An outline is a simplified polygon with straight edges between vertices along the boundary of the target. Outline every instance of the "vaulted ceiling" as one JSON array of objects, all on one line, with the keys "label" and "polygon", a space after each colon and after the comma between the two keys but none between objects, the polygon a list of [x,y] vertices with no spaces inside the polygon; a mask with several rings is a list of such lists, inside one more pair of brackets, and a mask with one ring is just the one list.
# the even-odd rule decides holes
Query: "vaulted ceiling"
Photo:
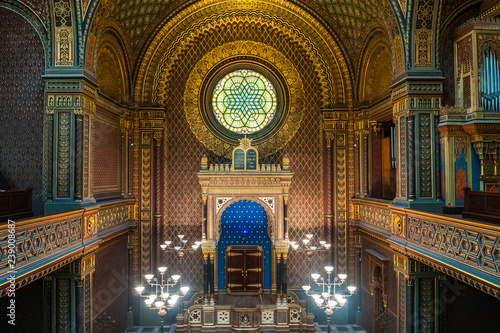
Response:
[{"label": "vaulted ceiling", "polygon": [[[304,7],[317,13],[322,16],[327,24],[332,24],[339,36],[350,46],[355,47],[362,43],[363,38],[363,34],[370,22],[382,18],[382,12],[385,8],[386,1],[378,0],[304,0],[295,2]],[[187,0],[128,0],[108,1],[104,0],[105,5],[109,6],[105,12],[109,15],[108,17],[115,20],[120,26],[133,47],[140,45],[143,38],[145,38],[145,33],[160,19],[177,10],[181,7],[194,2]],[[400,0],[404,4],[407,0]]]},{"label": "vaulted ceiling", "polygon": [[[369,32],[376,26],[381,26],[390,29],[399,29],[389,26],[388,16],[392,10],[390,2],[385,0],[296,0],[291,2],[317,17],[326,26],[333,30],[344,44],[348,54],[355,54],[360,48]],[[184,6],[195,5],[199,1],[187,0],[101,0],[95,12],[92,27],[114,26],[120,30],[128,41],[133,53],[137,52],[139,48],[143,46],[148,37],[159,23],[181,11]],[[396,10],[406,15],[406,0],[398,0]]]}]

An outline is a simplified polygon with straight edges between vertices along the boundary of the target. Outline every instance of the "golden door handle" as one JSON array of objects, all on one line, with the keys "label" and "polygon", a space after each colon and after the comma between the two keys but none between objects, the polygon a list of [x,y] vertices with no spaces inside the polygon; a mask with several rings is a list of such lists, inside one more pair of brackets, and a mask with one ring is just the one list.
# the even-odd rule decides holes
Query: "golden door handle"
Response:
[{"label": "golden door handle", "polygon": [[251,287],[261,288],[262,286],[262,284],[249,284],[246,286]]},{"label": "golden door handle", "polygon": [[248,269],[247,271],[254,272],[261,272],[262,270],[262,268],[250,268],[252,269]]},{"label": "golden door handle", "polygon": [[233,272],[242,271],[242,269],[238,268],[228,268],[229,273],[230,272]]},{"label": "golden door handle", "polygon": [[236,287],[240,287],[243,285],[241,284],[228,284],[227,286],[230,288]]}]

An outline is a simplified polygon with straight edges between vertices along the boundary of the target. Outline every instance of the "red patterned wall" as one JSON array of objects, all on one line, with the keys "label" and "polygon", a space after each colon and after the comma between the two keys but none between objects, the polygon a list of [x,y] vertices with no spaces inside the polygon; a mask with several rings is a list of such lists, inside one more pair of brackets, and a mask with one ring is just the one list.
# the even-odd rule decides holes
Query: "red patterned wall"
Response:
[{"label": "red patterned wall", "polygon": [[120,194],[120,176],[121,160],[120,156],[121,146],[121,134],[119,124],[119,117],[106,113],[99,109],[94,123],[93,144],[93,174],[94,196],[98,197],[107,195]]},{"label": "red patterned wall", "polygon": [[[320,130],[321,121],[319,107],[320,99],[317,78],[306,55],[285,36],[276,36],[277,32],[269,28],[250,25],[235,25],[228,27],[222,27],[205,35],[181,55],[170,76],[176,80],[171,85],[171,94],[165,97],[165,103],[168,107],[166,119],[167,129],[165,155],[165,203],[163,208],[165,231],[165,236],[170,239],[186,226],[192,226],[187,238],[201,238],[201,190],[197,175],[200,168],[200,161],[203,154],[208,155],[210,164],[221,162],[225,159],[206,151],[205,147],[196,139],[185,119],[183,104],[184,86],[192,68],[205,53],[224,43],[240,40],[252,40],[268,44],[286,55],[295,65],[302,77],[306,95],[305,116],[301,127],[295,136],[282,151],[263,159],[268,163],[280,163],[284,154],[289,155],[294,176],[290,190],[289,233],[291,238],[296,239],[302,238],[307,233],[312,233],[319,237],[322,232],[322,214],[323,210],[322,189],[322,164]],[[301,286],[307,270],[305,257],[297,255],[289,258],[289,286]],[[202,284],[202,259],[199,255],[192,257],[184,268],[184,274],[190,278],[193,286]],[[314,258],[314,266],[318,266],[321,258]]]},{"label": "red patterned wall", "polygon": [[42,170],[43,96],[44,50],[38,35],[29,22],[16,13],[4,8],[0,8],[0,133],[0,189],[23,189],[29,187],[33,187],[33,210],[36,215],[43,214],[42,189]]}]

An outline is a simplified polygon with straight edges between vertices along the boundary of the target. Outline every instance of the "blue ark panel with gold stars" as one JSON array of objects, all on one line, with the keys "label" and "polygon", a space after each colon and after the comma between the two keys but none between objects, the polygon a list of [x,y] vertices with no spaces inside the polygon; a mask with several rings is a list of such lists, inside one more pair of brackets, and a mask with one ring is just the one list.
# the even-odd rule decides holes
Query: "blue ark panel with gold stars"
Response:
[{"label": "blue ark panel with gold stars", "polygon": [[265,209],[258,203],[248,200],[242,200],[234,203],[227,207],[223,213],[221,219],[221,234],[218,244],[218,290],[225,290],[225,255],[227,247],[233,245],[253,245],[262,246],[264,253],[264,289],[271,289],[272,282],[271,267],[271,241],[267,232],[268,218]]}]

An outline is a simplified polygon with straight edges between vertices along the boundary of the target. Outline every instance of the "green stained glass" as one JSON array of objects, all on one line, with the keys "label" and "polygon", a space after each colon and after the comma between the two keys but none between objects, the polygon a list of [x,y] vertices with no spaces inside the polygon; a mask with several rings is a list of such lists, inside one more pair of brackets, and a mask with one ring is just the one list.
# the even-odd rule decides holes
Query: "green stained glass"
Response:
[{"label": "green stained glass", "polygon": [[212,101],[213,109],[217,119],[220,124],[229,130],[241,134],[248,134],[253,133],[262,129],[272,120],[276,112],[277,103],[275,90],[270,81],[262,75],[251,70],[242,69],[227,74],[224,78],[219,81],[214,90]]}]

